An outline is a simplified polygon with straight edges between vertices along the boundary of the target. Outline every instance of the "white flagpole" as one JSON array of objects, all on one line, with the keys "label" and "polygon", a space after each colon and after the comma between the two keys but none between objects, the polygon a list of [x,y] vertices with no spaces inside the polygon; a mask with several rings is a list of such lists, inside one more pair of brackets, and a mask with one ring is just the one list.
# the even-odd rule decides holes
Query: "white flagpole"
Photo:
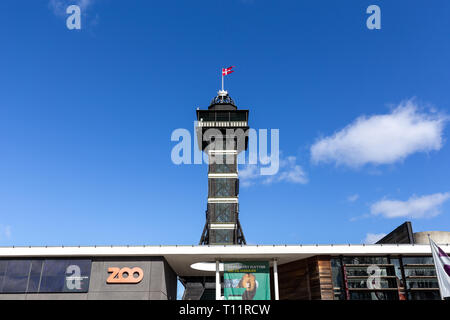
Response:
[{"label": "white flagpole", "polygon": [[222,71],[222,91],[224,91],[224,81],[223,68]]}]

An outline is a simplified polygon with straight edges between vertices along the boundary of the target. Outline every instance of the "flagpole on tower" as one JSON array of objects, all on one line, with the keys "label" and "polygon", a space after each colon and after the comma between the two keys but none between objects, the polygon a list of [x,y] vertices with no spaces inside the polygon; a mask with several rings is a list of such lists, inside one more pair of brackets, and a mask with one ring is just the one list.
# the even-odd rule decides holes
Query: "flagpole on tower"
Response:
[{"label": "flagpole on tower", "polygon": [[227,94],[227,93],[224,89],[224,76],[228,75],[234,72],[232,69],[235,66],[233,66],[226,68],[222,68],[222,88],[219,92],[219,95],[222,96],[226,96]]}]

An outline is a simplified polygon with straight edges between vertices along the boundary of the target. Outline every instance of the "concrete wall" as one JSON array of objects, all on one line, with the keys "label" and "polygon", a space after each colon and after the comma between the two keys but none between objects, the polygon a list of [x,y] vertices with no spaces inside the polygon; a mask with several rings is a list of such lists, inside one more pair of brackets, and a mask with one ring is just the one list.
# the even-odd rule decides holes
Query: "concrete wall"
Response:
[{"label": "concrete wall", "polygon": [[[0,294],[0,300],[4,299],[33,300],[40,299],[49,300],[97,300],[95,299],[110,300],[175,300],[177,291],[177,276],[163,257],[129,257],[125,258],[113,257],[108,258],[93,258],[92,261],[89,289],[88,293],[67,293],[23,294]],[[143,270],[144,274],[142,281],[136,284],[107,284],[106,280],[110,274],[106,271],[111,267],[116,267],[120,268],[127,267],[139,267]]]},{"label": "concrete wall", "polygon": [[427,231],[423,232],[418,232],[414,233],[414,242],[417,244],[429,244],[428,235],[429,234],[433,241],[437,243],[438,244],[450,244],[450,232],[440,231]]}]

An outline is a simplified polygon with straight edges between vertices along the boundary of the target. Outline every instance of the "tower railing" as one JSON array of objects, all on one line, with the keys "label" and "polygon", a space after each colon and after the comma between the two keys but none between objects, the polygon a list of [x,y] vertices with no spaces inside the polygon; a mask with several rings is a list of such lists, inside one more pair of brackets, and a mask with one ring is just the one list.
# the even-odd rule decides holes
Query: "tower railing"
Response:
[{"label": "tower railing", "polygon": [[247,127],[248,125],[247,121],[198,121],[197,126],[200,127]]}]

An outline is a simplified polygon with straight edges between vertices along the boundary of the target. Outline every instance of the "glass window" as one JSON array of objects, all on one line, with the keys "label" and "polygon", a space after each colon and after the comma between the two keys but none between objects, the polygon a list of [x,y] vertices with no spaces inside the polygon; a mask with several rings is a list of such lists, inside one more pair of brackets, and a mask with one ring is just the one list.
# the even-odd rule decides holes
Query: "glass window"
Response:
[{"label": "glass window", "polygon": [[436,274],[434,266],[429,266],[423,265],[425,266],[419,266],[405,265],[404,267],[405,277],[424,277],[422,276],[431,277],[436,276]]},{"label": "glass window", "polygon": [[381,257],[361,256],[356,256],[354,257],[343,257],[343,260],[344,264],[388,264],[388,258],[383,256]]},{"label": "glass window", "polygon": [[401,270],[400,259],[398,258],[391,258],[391,264],[395,265],[394,266],[394,273],[397,278],[401,283],[402,280],[402,274]]},{"label": "glass window", "polygon": [[417,256],[415,257],[402,257],[403,266],[405,277],[408,299],[413,300],[434,300],[440,299],[438,288],[439,288],[434,265],[433,260],[431,256]]},{"label": "glass window", "polygon": [[44,260],[0,260],[0,293],[32,293],[75,292],[87,292],[89,287],[89,283],[91,268],[91,260],[80,259],[72,260],[55,259]]},{"label": "glass window", "polygon": [[6,272],[4,278],[3,288],[2,293],[25,293],[27,288],[28,278],[30,270],[31,262],[30,260],[9,260],[7,266]]},{"label": "glass window", "polygon": [[237,155],[229,153],[231,154],[219,154],[211,155],[210,158],[209,172],[212,173],[235,173],[237,172],[236,167],[236,156]]},{"label": "glass window", "polygon": [[45,260],[42,273],[42,277],[39,292],[45,292],[49,293],[54,292],[63,292],[64,287],[65,283],[65,275],[67,264],[67,260]]},{"label": "glass window", "polygon": [[210,301],[212,300],[216,300],[216,294],[215,289],[204,289],[203,293],[200,299],[201,300],[206,300]]},{"label": "glass window", "polygon": [[[388,256],[347,256],[342,257],[344,277],[344,290],[350,300],[399,300],[398,285],[398,281],[395,268],[395,263],[391,263]],[[399,264],[400,262],[397,258],[396,262]],[[401,278],[401,269],[400,276]]]},{"label": "glass window", "polygon": [[230,119],[232,121],[246,121],[246,114],[243,112],[231,112]]},{"label": "glass window", "polygon": [[91,260],[67,260],[67,266],[65,274],[65,281],[64,292],[87,292],[89,288],[89,281],[91,269]]},{"label": "glass window", "polygon": [[231,197],[236,195],[235,192],[234,188],[236,179],[222,178],[218,178],[216,179],[209,179],[210,185],[210,196],[215,197]]},{"label": "glass window", "polygon": [[40,281],[41,275],[42,270],[43,260],[35,260],[31,261],[31,267],[30,276],[29,278],[27,292],[31,293],[35,293],[38,292],[39,288]]},{"label": "glass window", "polygon": [[343,286],[342,266],[339,258],[332,258],[331,261],[332,274],[332,278],[334,293],[334,299],[337,300],[345,300],[345,294]]},{"label": "glass window", "polygon": [[220,244],[226,244],[233,243],[233,240],[234,230],[224,229],[214,229],[212,230],[211,231],[211,243]]},{"label": "glass window", "polygon": [[351,291],[350,294],[350,299],[353,300],[398,300],[398,293],[394,291],[387,291],[367,292],[355,291]]},{"label": "glass window", "polygon": [[88,292],[89,280],[91,268],[91,260],[45,260],[43,268],[41,282],[39,292]]},{"label": "glass window", "polygon": [[435,288],[439,289],[439,286],[437,278],[427,279],[415,278],[417,279],[407,279],[407,288],[410,289],[419,289],[424,288],[428,289],[431,288]]},{"label": "glass window", "polygon": [[5,272],[6,274],[7,265],[8,261],[6,260],[0,260],[0,292],[2,292],[4,280]]},{"label": "glass window", "polygon": [[[374,282],[374,287],[375,285],[378,289],[389,288],[396,288],[397,286],[396,279],[394,278],[381,278],[376,280],[376,282]],[[348,281],[348,287],[351,288],[368,288],[368,277],[363,277],[365,278],[349,278]]]},{"label": "glass window", "polygon": [[433,290],[431,291],[412,291],[408,292],[408,299],[411,300],[439,300],[441,299],[440,294],[438,290]]},{"label": "glass window", "polygon": [[212,222],[224,223],[229,222],[234,222],[235,218],[234,212],[235,206],[235,204],[227,203],[216,203],[214,204],[209,204],[210,207],[213,214],[212,214],[211,218]]},{"label": "glass window", "polygon": [[405,286],[405,282],[403,278],[401,263],[400,258],[396,257],[390,259],[391,264],[395,265],[394,266],[394,274],[396,278],[397,286],[399,289],[399,296],[400,300],[406,300],[406,298],[404,290]]},{"label": "glass window", "polygon": [[215,164],[214,167],[214,173],[233,173],[229,165],[225,164]]},{"label": "glass window", "polygon": [[435,265],[431,256],[427,257],[425,256],[421,256],[423,257],[402,257],[403,263],[404,265],[413,264],[426,264]]},{"label": "glass window", "polygon": [[204,112],[199,112],[199,119],[197,120],[208,121],[215,121],[215,113],[213,112],[208,112],[202,111]]},{"label": "glass window", "polygon": [[[369,269],[371,265],[369,266],[364,265],[360,266],[348,266],[347,264],[346,268],[347,276],[368,276],[369,274]],[[394,271],[393,271],[391,267],[387,266],[377,266],[377,274],[381,276],[392,276]],[[374,273],[372,270],[372,274]]]},{"label": "glass window", "polygon": [[229,121],[229,112],[217,112],[216,115],[216,121]]}]

